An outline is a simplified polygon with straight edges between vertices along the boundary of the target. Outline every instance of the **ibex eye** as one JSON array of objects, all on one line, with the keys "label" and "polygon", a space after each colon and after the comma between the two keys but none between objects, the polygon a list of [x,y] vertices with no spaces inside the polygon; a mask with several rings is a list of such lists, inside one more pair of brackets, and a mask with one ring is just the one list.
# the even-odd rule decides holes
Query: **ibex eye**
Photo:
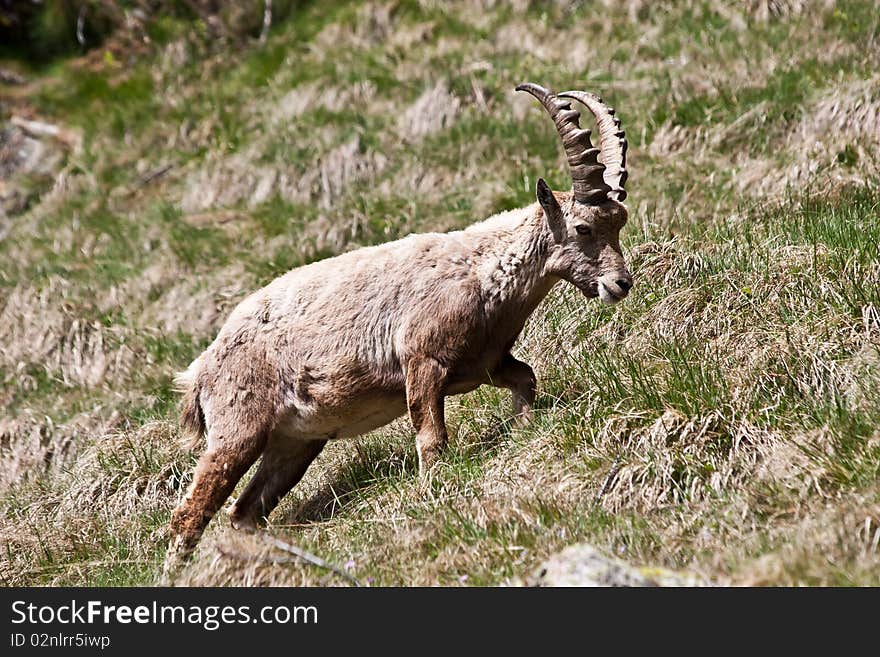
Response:
[{"label": "ibex eye", "polygon": [[577,225],[576,228],[577,233],[582,235],[586,235],[590,234],[591,230],[589,226],[585,225]]}]

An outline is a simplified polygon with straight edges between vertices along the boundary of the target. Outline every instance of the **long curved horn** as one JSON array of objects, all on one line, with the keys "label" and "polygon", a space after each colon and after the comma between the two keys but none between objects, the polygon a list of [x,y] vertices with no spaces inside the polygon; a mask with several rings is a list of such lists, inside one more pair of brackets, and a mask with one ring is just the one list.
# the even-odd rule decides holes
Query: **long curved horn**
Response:
[{"label": "long curved horn", "polygon": [[571,108],[571,103],[560,100],[553,92],[534,83],[523,83],[516,87],[516,91],[526,91],[538,99],[553,120],[565,150],[572,179],[573,197],[579,202],[589,204],[599,204],[606,200],[611,188],[602,177],[606,166],[598,161],[599,150],[594,148],[590,140],[590,129],[580,129],[579,122],[580,112]]},{"label": "long curved horn", "polygon": [[626,192],[624,188],[628,175],[626,168],[626,157],[627,143],[620,119],[614,116],[615,112],[614,108],[610,107],[599,97],[591,93],[580,91],[568,91],[557,94],[559,97],[572,98],[584,104],[594,115],[598,125],[601,156],[605,167],[604,180],[611,189],[608,197],[621,202],[626,198]]}]

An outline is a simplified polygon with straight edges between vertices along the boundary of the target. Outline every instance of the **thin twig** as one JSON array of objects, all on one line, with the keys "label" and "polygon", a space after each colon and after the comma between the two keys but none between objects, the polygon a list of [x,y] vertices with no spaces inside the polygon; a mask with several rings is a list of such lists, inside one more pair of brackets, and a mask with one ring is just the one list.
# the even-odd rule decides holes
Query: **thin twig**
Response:
[{"label": "thin twig", "polygon": [[272,557],[256,554],[248,554],[230,549],[224,546],[220,546],[216,549],[222,556],[245,562],[252,562],[267,563],[273,565],[282,565],[292,563],[300,563],[300,559],[292,556],[288,557]]},{"label": "thin twig", "polygon": [[263,22],[259,40],[259,44],[264,44],[267,40],[272,21],[272,0],[264,0],[264,11]]},{"label": "thin twig", "polygon": [[84,35],[85,20],[87,5],[84,4],[81,8],[78,15],[76,25],[76,38],[81,47],[86,47],[86,41]]},{"label": "thin twig", "polygon": [[329,562],[298,547],[271,536],[265,535],[265,541],[271,545],[281,550],[293,555],[301,560],[316,566],[333,572],[348,580],[358,587],[364,586],[359,580],[343,569]]},{"label": "thin twig", "polygon": [[615,459],[610,470],[603,483],[594,500],[594,507],[598,507],[600,505],[602,498],[607,492],[610,489],[611,485],[619,472],[623,464],[617,459]]},{"label": "thin twig", "polygon": [[61,129],[56,125],[34,120],[29,120],[16,116],[12,116],[9,121],[13,125],[21,129],[33,137],[46,137],[59,138],[61,134]]},{"label": "thin twig", "polygon": [[473,75],[470,76],[470,81],[475,101],[479,109],[483,112],[488,112],[489,108],[485,96],[483,89],[478,85]]},{"label": "thin twig", "polygon": [[174,164],[170,163],[151,170],[139,178],[139,184],[142,186],[146,185],[164,175],[174,167]]}]

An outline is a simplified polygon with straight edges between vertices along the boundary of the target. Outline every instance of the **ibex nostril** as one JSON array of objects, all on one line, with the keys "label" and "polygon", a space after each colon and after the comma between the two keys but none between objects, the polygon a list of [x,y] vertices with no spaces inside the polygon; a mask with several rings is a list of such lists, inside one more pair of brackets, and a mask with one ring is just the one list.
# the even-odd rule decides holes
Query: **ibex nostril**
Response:
[{"label": "ibex nostril", "polygon": [[622,278],[616,280],[615,283],[625,292],[629,292],[632,286],[632,283],[631,279]]}]

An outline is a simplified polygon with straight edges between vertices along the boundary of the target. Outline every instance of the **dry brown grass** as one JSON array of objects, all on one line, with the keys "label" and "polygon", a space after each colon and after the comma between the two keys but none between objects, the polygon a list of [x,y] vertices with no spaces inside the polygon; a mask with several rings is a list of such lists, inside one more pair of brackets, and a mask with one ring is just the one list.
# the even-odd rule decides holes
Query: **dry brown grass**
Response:
[{"label": "dry brown grass", "polygon": [[460,111],[460,100],[449,92],[447,83],[441,80],[431,88],[422,93],[417,100],[404,111],[398,118],[398,132],[405,139],[414,140],[450,127]]},{"label": "dry brown grass", "polygon": [[[164,529],[148,530],[145,521],[154,515],[166,517],[168,508],[185,482],[184,471],[188,464],[185,454],[177,445],[176,430],[170,423],[152,423],[126,432],[93,430],[100,440],[82,432],[73,439],[81,445],[78,455],[63,469],[58,468],[50,483],[40,478],[19,480],[15,494],[7,499],[7,507],[0,525],[5,557],[0,564],[0,578],[7,585],[19,585],[37,580],[48,584],[101,578],[101,573],[121,565],[144,571],[156,569],[154,542],[163,538]],[[95,543],[104,547],[106,559],[94,558]],[[37,565],[43,555],[49,558]]]},{"label": "dry brown grass", "polygon": [[[876,175],[880,170],[877,154],[880,143],[880,76],[869,79],[853,81],[835,88],[833,94],[823,95],[804,110],[804,118],[795,125],[785,137],[784,142],[789,161],[786,165],[780,167],[777,161],[747,159],[739,166],[743,174],[736,177],[736,187],[762,196],[767,195],[780,196],[786,189],[809,187],[815,184],[837,186],[861,180],[865,174]],[[858,161],[858,167],[851,166]]]}]

